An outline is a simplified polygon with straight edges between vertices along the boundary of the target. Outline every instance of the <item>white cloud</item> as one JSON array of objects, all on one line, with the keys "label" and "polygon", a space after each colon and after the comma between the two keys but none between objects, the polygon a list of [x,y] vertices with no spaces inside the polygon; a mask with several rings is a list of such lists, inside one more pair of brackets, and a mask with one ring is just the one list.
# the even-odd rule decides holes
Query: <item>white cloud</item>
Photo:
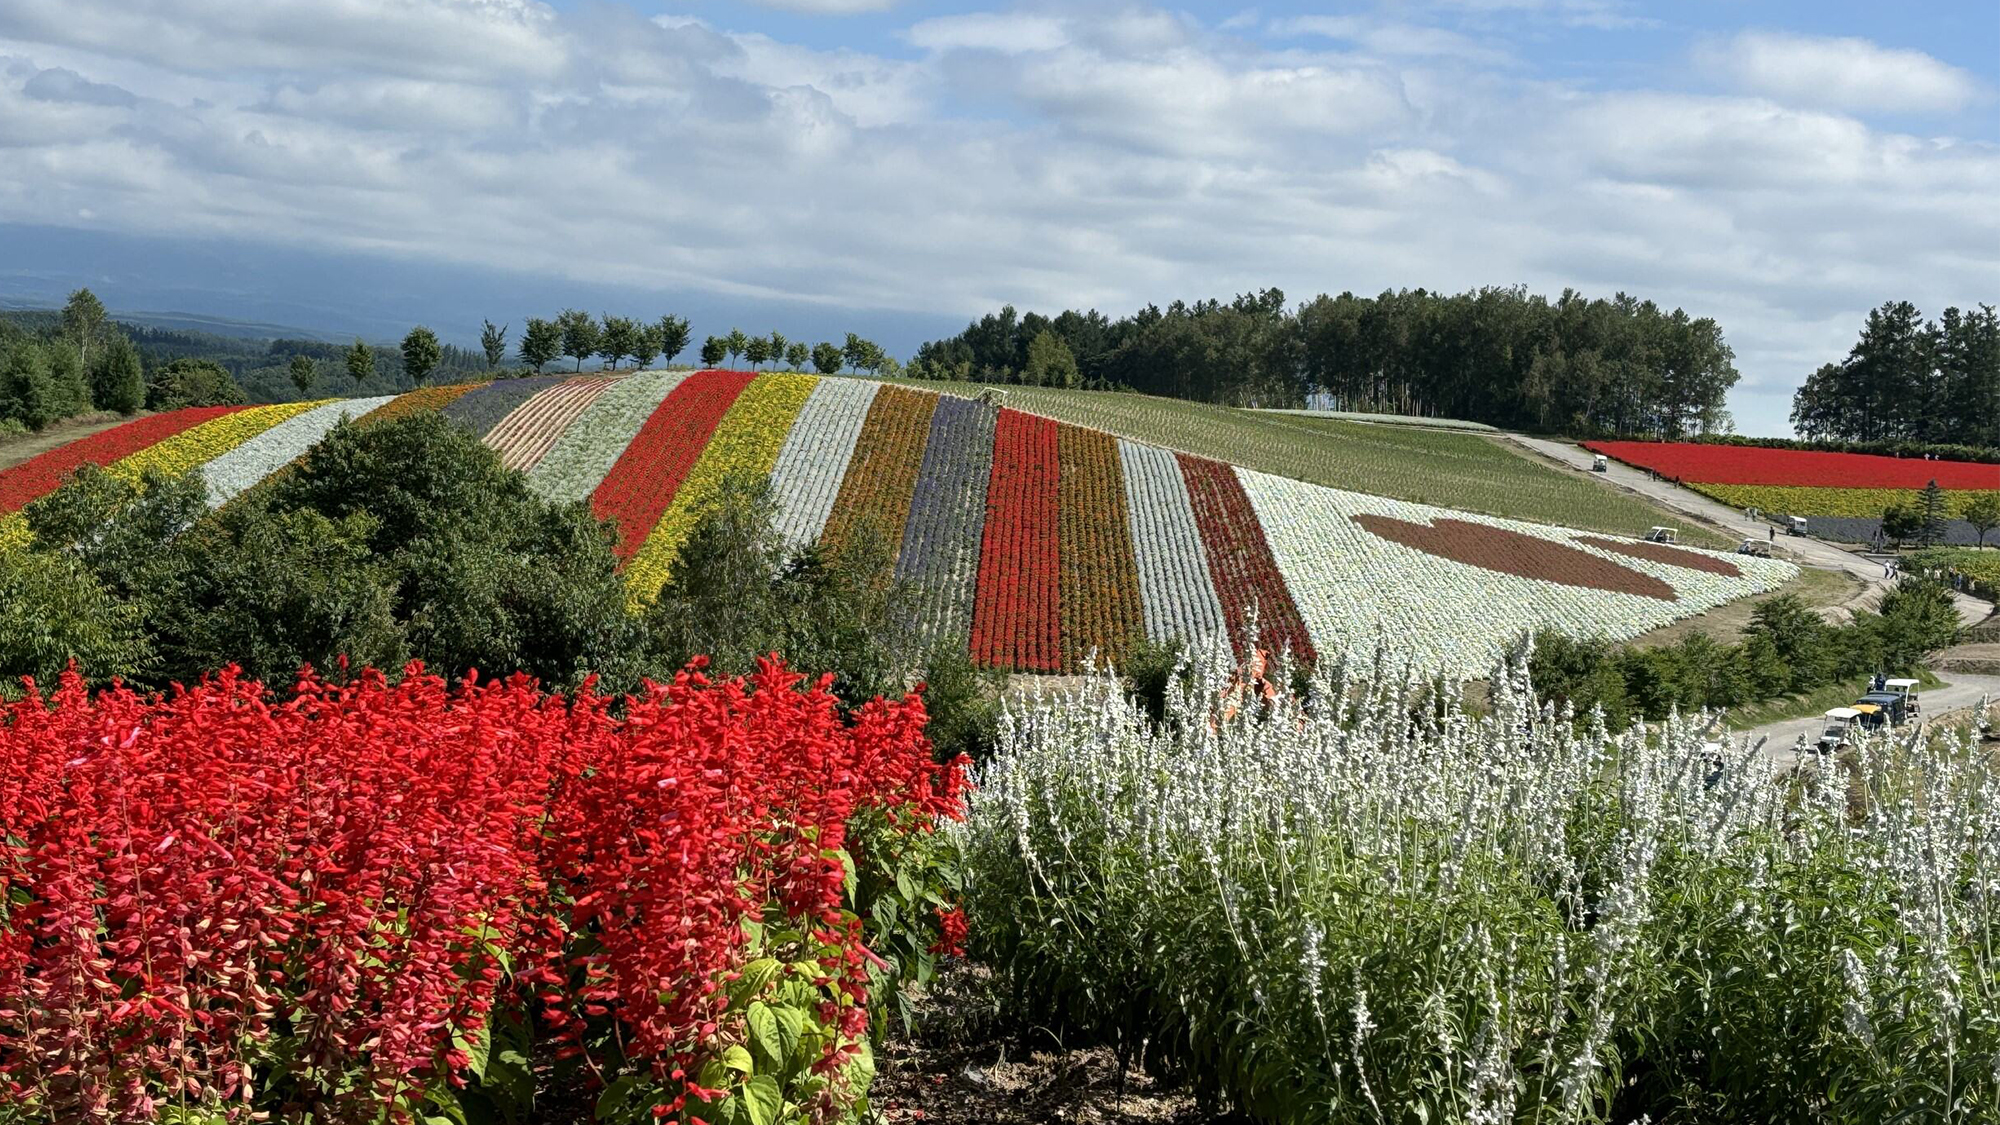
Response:
[{"label": "white cloud", "polygon": [[[218,0],[69,0],[56,21],[57,0],[0,0],[0,212],[9,220],[152,234],[218,235],[626,284],[793,298],[839,306],[967,316],[995,306],[1135,308],[1147,302],[1282,286],[1288,293],[1521,283],[1543,291],[1632,292],[1720,319],[1745,371],[1745,422],[1767,430],[1783,423],[1782,389],[1839,352],[1864,310],[1893,295],[1930,309],[1994,296],[2000,148],[1978,141],[1909,136],[1788,97],[1578,89],[1534,75],[1527,60],[1480,56],[1480,40],[1367,17],[1319,17],[1281,29],[1256,19],[1227,30],[1154,8],[999,11],[918,21],[895,50],[826,49],[683,17],[653,20],[612,4],[557,11],[517,0],[315,0],[297,28]],[[1623,18],[1623,8],[1517,0],[1454,0],[1474,22],[1533,5],[1542,19]],[[271,0],[268,8],[300,14],[308,0]]]},{"label": "white cloud", "polygon": [[750,0],[759,6],[802,13],[832,15],[845,15],[890,10],[898,0]]},{"label": "white cloud", "polygon": [[1797,104],[1854,111],[1888,111],[1947,112],[1965,108],[1981,95],[1979,84],[1970,74],[1917,50],[1884,47],[1862,38],[1824,38],[1769,31],[1746,31],[1724,42],[1707,44],[1697,55],[1704,67],[1746,90]]}]

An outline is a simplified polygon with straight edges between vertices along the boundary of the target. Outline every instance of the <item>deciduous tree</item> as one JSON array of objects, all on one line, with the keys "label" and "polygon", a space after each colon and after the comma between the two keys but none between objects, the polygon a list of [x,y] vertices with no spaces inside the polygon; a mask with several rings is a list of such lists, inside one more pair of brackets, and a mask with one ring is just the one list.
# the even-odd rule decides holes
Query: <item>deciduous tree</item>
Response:
[{"label": "deciduous tree", "polygon": [[442,359],[442,351],[438,338],[432,330],[424,326],[417,326],[408,333],[401,343],[401,351],[405,373],[415,384],[422,384]]},{"label": "deciduous tree", "polygon": [[712,335],[706,338],[700,350],[700,360],[704,367],[712,368],[720,365],[728,354],[728,344],[725,338]]},{"label": "deciduous tree", "polygon": [[580,371],[581,362],[596,353],[599,347],[601,331],[597,321],[587,313],[577,309],[566,309],[556,318],[561,334],[561,354],[571,357],[576,361],[576,370]]},{"label": "deciduous tree", "polygon": [[823,375],[830,375],[839,371],[843,361],[843,351],[839,346],[831,342],[822,342],[812,347],[811,358],[816,371]]},{"label": "deciduous tree", "polygon": [[526,318],[524,330],[519,346],[519,357],[539,374],[548,363],[562,354],[562,328],[554,321],[533,316]]},{"label": "deciduous tree", "polygon": [[661,317],[655,327],[655,337],[662,362],[670,364],[686,349],[690,340],[690,325],[688,319],[669,314]]}]

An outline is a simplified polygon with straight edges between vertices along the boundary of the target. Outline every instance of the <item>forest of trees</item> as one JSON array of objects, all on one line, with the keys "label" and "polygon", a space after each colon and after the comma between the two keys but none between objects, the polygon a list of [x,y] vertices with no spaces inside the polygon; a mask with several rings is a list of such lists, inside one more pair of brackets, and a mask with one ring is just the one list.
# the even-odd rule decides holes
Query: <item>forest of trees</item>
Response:
[{"label": "forest of trees", "polygon": [[1913,303],[1889,302],[1872,311],[1848,357],[1815,371],[1795,394],[1791,421],[1801,438],[2000,448],[2000,315],[1991,304],[1964,311],[1948,307],[1936,321],[1926,321]]},{"label": "forest of trees", "polygon": [[1387,291],[1375,297],[1321,295],[1292,308],[1278,289],[1214,300],[1149,307],[1115,321],[1096,311],[1020,315],[1010,306],[974,322],[957,336],[924,344],[908,369],[914,377],[1115,389],[1246,406],[1299,407],[1315,392],[1333,396],[1340,409],[1448,416],[1532,431],[1674,437],[1728,429],[1725,394],[1739,376],[1717,323],[1622,294],[1605,301],[1567,291],[1553,301],[1515,286],[1448,295],[1418,290]]}]

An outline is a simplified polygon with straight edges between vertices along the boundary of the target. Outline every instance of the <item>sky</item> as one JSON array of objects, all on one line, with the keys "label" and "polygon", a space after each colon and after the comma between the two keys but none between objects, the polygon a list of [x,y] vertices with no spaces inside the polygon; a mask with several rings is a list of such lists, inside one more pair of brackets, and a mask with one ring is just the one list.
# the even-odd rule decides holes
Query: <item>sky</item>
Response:
[{"label": "sky", "polygon": [[901,353],[1001,305],[1127,313],[1143,305],[1279,286],[1295,301],[1322,292],[1524,284],[1537,292],[1632,293],[1721,322],[1743,376],[1730,404],[1743,433],[1784,434],[1791,390],[1814,368],[1844,355],[1870,307],[1905,298],[1927,311],[2000,300],[2000,7],[1989,0],[1911,4],[1724,0],[1393,0],[1345,5],[929,4],[900,0],[8,0],[0,6],[0,300],[46,300],[88,283],[114,308],[169,308],[390,337],[417,320],[469,341],[482,315],[511,322],[567,304],[622,313],[693,312],[697,336],[734,326],[817,338],[854,326]]}]

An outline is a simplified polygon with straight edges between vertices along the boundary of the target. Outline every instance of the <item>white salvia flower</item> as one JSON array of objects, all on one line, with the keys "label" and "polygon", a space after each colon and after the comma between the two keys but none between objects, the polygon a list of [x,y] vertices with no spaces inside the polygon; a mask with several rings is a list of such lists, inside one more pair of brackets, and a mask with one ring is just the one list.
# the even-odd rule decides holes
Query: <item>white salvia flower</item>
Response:
[{"label": "white salvia flower", "polygon": [[1873,1047],[1874,1033],[1868,1014],[1870,999],[1866,968],[1851,949],[1843,949],[1841,956],[1842,975],[1846,991],[1843,1000],[1843,1020],[1848,1031],[1865,1044]]}]

